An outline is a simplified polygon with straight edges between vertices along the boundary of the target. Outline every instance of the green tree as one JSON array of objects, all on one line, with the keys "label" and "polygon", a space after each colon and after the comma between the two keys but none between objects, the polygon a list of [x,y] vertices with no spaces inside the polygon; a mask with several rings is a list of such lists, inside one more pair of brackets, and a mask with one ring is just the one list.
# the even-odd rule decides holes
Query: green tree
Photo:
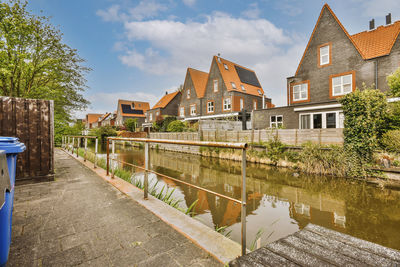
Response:
[{"label": "green tree", "polygon": [[100,142],[105,142],[107,137],[112,136],[117,136],[117,133],[115,129],[111,126],[107,125],[108,126],[104,126],[92,129],[89,134],[89,135],[96,136],[102,141]]},{"label": "green tree", "polygon": [[10,0],[0,3],[0,94],[6,96],[54,100],[55,133],[59,133],[66,129],[71,121],[72,112],[86,108],[88,103],[81,94],[86,88],[85,74],[91,70],[83,65],[84,61],[75,50],[62,42],[62,33],[50,23],[48,17],[32,15],[27,9],[27,2],[19,0]]},{"label": "green tree", "polygon": [[400,96],[400,69],[399,67],[396,71],[387,77],[387,81],[390,88],[390,92],[389,92],[391,96],[398,97]]},{"label": "green tree", "polygon": [[387,103],[385,94],[378,90],[374,89],[369,89],[364,86],[364,90],[361,91],[357,89],[355,92],[346,95],[339,100],[342,105],[345,118],[344,125],[344,146],[345,150],[348,155],[349,166],[351,166],[348,174],[352,176],[360,176],[365,177],[367,174],[366,166],[372,161],[372,156],[373,152],[378,146],[378,141],[385,128],[385,119],[387,111]]},{"label": "green tree", "polygon": [[185,126],[184,122],[180,121],[181,120],[176,120],[169,123],[169,124],[167,128],[167,131],[170,132],[183,132],[185,128]]},{"label": "green tree", "polygon": [[136,118],[134,119],[131,118],[127,119],[124,123],[124,125],[128,131],[135,132],[137,124],[137,120]]}]

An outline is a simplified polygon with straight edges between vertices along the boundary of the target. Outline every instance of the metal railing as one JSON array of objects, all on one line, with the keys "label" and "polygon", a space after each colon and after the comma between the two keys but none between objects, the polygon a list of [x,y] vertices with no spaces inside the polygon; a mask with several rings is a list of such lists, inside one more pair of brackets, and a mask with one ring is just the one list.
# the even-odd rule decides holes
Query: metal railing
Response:
[{"label": "metal railing", "polygon": [[[148,199],[148,173],[152,173],[165,178],[197,189],[234,202],[241,204],[241,243],[242,255],[246,255],[246,154],[247,144],[245,143],[208,142],[202,141],[167,140],[161,139],[133,138],[111,137],[107,137],[107,165],[106,169],[107,175],[110,175],[110,165],[111,165],[111,178],[114,178],[115,170],[116,168],[115,163],[120,163],[144,170],[144,199]],[[150,169],[149,161],[150,155],[150,143],[160,144],[181,145],[191,146],[210,147],[237,149],[242,150],[242,181],[241,200],[238,200],[199,186],[156,172]],[[120,141],[144,143],[145,155],[145,167],[138,166],[121,160],[118,160],[115,155],[115,141]],[[111,143],[111,158],[110,155],[110,141]],[[111,160],[114,164],[110,164]]]},{"label": "metal railing", "polygon": [[[88,139],[95,139],[94,163],[94,168],[98,167],[97,166],[98,143],[98,137],[94,136],[78,136],[69,135],[65,136],[62,136],[62,143],[61,147],[74,154],[74,149],[76,153],[76,157],[79,157],[79,151],[81,140],[84,139],[84,160],[86,163],[87,157],[87,143]],[[75,145],[75,141],[76,139],[76,143]]]}]

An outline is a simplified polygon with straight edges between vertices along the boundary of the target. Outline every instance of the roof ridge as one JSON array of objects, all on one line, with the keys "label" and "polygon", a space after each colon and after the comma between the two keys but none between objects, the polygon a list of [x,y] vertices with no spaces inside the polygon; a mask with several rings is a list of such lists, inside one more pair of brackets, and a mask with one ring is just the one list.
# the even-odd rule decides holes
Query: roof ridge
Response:
[{"label": "roof ridge", "polygon": [[246,69],[255,73],[255,72],[254,70],[249,68],[236,63],[232,61],[226,59],[219,56],[215,56],[214,54],[214,58],[215,57],[219,58],[218,57],[233,64],[234,65],[235,65],[242,68]]},{"label": "roof ridge", "polygon": [[377,27],[372,30],[367,30],[353,34],[352,33],[351,37],[361,34],[366,33],[370,33],[374,32],[379,29],[384,28],[396,26],[394,25],[400,23],[400,20],[397,21],[396,21],[390,24],[386,25],[381,25]]}]

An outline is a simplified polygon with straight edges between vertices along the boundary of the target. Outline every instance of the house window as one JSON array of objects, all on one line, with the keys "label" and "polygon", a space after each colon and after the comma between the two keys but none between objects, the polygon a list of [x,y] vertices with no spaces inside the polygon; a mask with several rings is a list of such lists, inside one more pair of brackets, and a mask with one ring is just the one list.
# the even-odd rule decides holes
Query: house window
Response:
[{"label": "house window", "polygon": [[156,112],[156,117],[160,116],[159,115],[159,111]]},{"label": "house window", "polygon": [[229,70],[227,64],[223,64],[225,69],[228,70]]},{"label": "house window", "polygon": [[339,121],[338,128],[344,128],[344,114],[343,112],[339,112],[338,117],[339,117],[338,120]]},{"label": "house window", "polygon": [[218,90],[218,80],[214,80],[213,83],[214,92],[217,92]]},{"label": "house window", "polygon": [[221,58],[219,57],[217,57],[218,62],[221,63]]},{"label": "house window", "polygon": [[231,82],[231,85],[233,89],[237,89],[236,84],[233,82]]},{"label": "house window", "polygon": [[223,110],[226,111],[231,110],[231,98],[226,98],[225,100],[224,98],[223,105]]},{"label": "house window", "polygon": [[257,92],[258,90],[258,94],[262,95],[261,89],[260,91],[258,88]]},{"label": "house window", "polygon": [[242,91],[246,91],[244,85],[240,85],[242,90]]},{"label": "house window", "polygon": [[353,74],[349,74],[347,75],[333,77],[331,83],[332,81],[332,96],[338,96],[347,94],[351,92],[352,92],[353,86]]},{"label": "house window", "polygon": [[314,129],[318,129],[322,128],[322,114],[313,114],[313,127]]},{"label": "house window", "polygon": [[282,128],[283,126],[283,115],[275,115],[270,117],[270,127],[273,128]]},{"label": "house window", "polygon": [[152,121],[153,119],[152,113],[150,113],[149,116],[149,120]]},{"label": "house window", "polygon": [[190,112],[191,116],[197,115],[196,114],[196,105],[194,104],[195,105],[191,105],[190,108]]},{"label": "house window", "polygon": [[243,110],[244,108],[244,99],[242,98],[240,98],[240,110]]},{"label": "house window", "polygon": [[209,101],[208,103],[207,101],[207,113],[213,113],[214,111],[214,103],[213,101]]},{"label": "house window", "polygon": [[187,91],[187,99],[190,99],[191,90],[190,87]]},{"label": "house window", "polygon": [[319,56],[320,66],[326,65],[330,63],[330,45],[326,45],[319,48],[319,52],[320,58]]},{"label": "house window", "polygon": [[257,101],[255,100],[253,100],[253,110],[256,110],[257,108]]},{"label": "house window", "polygon": [[307,115],[300,115],[300,129],[310,129],[311,127],[310,114],[305,114]]},{"label": "house window", "polygon": [[184,117],[185,113],[185,111],[184,107],[180,107],[180,116],[183,117]]},{"label": "house window", "polygon": [[302,83],[293,86],[293,100],[296,101],[307,100],[308,98],[308,83]]},{"label": "house window", "polygon": [[326,128],[336,128],[336,113],[327,113],[326,116]]}]

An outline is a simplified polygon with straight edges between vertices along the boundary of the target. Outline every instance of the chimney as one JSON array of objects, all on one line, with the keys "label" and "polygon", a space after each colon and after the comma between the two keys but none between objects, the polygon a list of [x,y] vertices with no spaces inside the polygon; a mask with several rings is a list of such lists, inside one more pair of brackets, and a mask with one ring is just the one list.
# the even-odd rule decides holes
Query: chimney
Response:
[{"label": "chimney", "polygon": [[373,30],[375,27],[375,21],[373,18],[371,21],[370,19],[369,26],[369,30]]},{"label": "chimney", "polygon": [[386,25],[392,24],[391,23],[391,13],[388,13],[388,15],[386,15]]},{"label": "chimney", "polygon": [[167,92],[166,90],[165,95],[168,95],[168,91]]}]

